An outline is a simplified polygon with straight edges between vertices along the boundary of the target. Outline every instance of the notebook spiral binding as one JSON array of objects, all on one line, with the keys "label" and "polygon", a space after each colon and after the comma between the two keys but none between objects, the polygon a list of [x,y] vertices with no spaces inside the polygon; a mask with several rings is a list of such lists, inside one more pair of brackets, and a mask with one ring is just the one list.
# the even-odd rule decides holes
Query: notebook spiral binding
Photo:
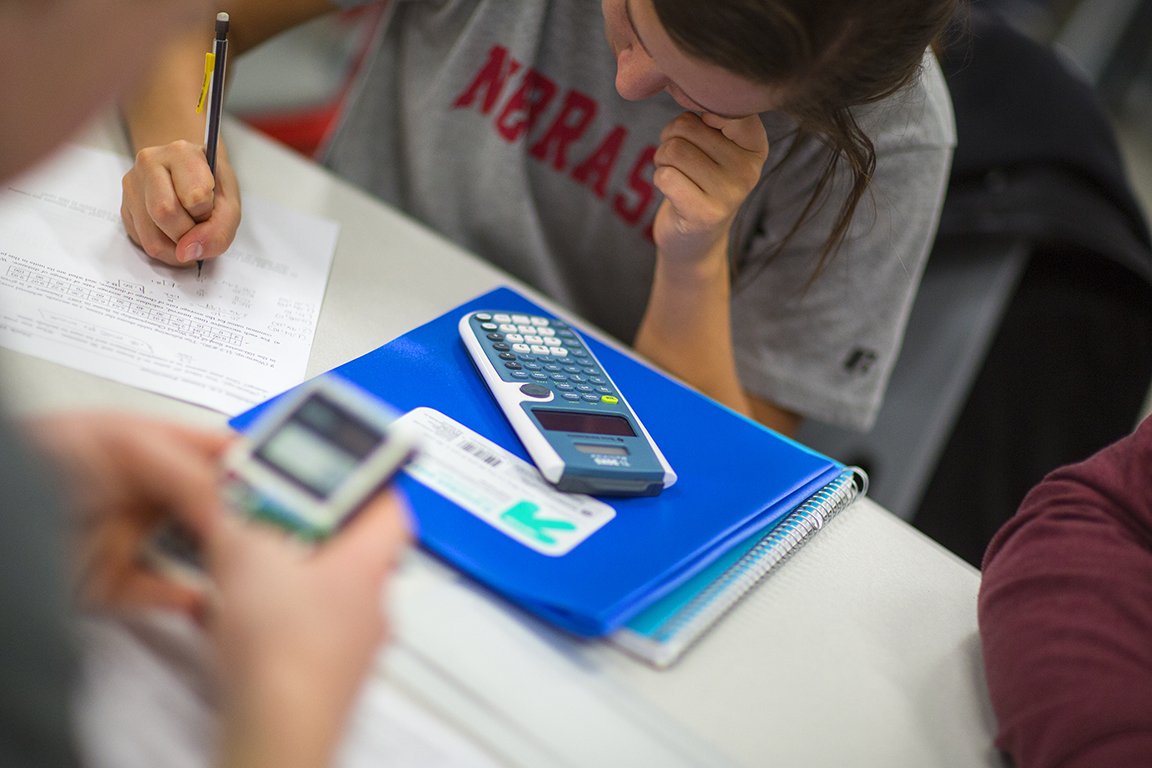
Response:
[{"label": "notebook spiral binding", "polygon": [[652,639],[662,642],[675,638],[682,652],[731,608],[757,583],[781,565],[827,522],[859,497],[867,494],[868,475],[859,467],[848,467],[835,479],[777,524],[770,533],[719,578],[698,594],[656,632]]}]

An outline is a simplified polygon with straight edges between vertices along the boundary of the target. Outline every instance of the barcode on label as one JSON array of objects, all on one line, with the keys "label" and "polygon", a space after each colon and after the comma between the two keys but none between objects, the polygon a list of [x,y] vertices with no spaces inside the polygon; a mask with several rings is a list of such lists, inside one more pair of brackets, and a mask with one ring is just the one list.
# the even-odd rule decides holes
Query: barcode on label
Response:
[{"label": "barcode on label", "polygon": [[495,467],[502,463],[502,459],[484,447],[473,442],[466,440],[459,444],[461,449],[479,458],[490,466]]}]

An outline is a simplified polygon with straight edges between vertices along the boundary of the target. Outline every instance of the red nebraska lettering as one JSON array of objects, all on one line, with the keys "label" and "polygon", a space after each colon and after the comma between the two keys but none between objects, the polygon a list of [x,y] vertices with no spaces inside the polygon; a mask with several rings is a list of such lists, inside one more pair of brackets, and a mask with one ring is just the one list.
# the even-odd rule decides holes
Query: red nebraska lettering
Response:
[{"label": "red nebraska lettering", "polygon": [[487,62],[467,89],[454,101],[453,108],[464,108],[472,106],[482,89],[484,94],[481,110],[482,114],[488,114],[497,102],[508,79],[523,67],[520,63],[509,58],[507,49],[501,46],[494,46],[489,53]]},{"label": "red nebraska lettering", "polygon": [[602,199],[606,196],[606,186],[628,133],[627,129],[622,126],[616,126],[586,160],[581,163],[573,170],[572,177],[580,183],[589,185],[596,196]]},{"label": "red nebraska lettering", "polygon": [[[568,165],[568,152],[572,146],[586,136],[599,111],[599,105],[593,98],[570,88],[565,94],[557,114],[543,135],[528,148],[529,156],[563,173]],[[558,90],[556,83],[534,69],[527,69],[519,86],[505,102],[494,122],[495,129],[509,144],[531,134],[536,124],[554,100]],[[474,79],[454,101],[453,108],[468,108],[478,106],[481,114],[490,115],[503,100],[506,87],[524,65],[512,59],[505,47],[497,45],[491,48],[486,61]],[[633,164],[624,188],[611,196],[612,211],[627,225],[638,226],[656,198],[656,190],[650,179],[657,146],[647,146]],[[617,125],[603,138],[592,152],[571,170],[571,179],[589,188],[598,199],[605,200],[609,195],[608,186],[629,134],[627,127]],[[643,226],[643,237],[653,240],[652,221]]]},{"label": "red nebraska lettering", "polygon": [[621,219],[630,225],[637,224],[654,197],[654,187],[645,177],[645,172],[650,165],[654,167],[654,157],[657,147],[650,144],[641,154],[633,167],[628,179],[628,187],[637,193],[637,201],[630,207],[623,193],[617,193],[613,199],[613,209]]},{"label": "red nebraska lettering", "polygon": [[[535,70],[528,70],[520,87],[509,99],[502,112],[496,121],[496,127],[501,136],[509,142],[513,142],[532,129],[536,121],[555,95],[557,88],[553,82]],[[519,115],[524,115],[518,120],[513,119]]]},{"label": "red nebraska lettering", "polygon": [[596,115],[598,107],[593,99],[575,90],[569,90],[565,97],[560,112],[545,134],[530,150],[530,155],[537,160],[546,161],[552,155],[552,167],[558,171],[564,171],[567,165],[566,151],[569,145],[580,138],[584,134]]}]

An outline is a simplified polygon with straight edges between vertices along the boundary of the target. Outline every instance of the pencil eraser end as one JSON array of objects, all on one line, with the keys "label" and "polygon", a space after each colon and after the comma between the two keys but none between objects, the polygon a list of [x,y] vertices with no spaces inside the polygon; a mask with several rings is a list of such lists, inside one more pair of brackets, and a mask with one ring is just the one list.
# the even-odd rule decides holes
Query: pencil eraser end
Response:
[{"label": "pencil eraser end", "polygon": [[226,12],[221,12],[217,14],[216,19],[217,21],[228,22],[229,20],[229,14]]}]

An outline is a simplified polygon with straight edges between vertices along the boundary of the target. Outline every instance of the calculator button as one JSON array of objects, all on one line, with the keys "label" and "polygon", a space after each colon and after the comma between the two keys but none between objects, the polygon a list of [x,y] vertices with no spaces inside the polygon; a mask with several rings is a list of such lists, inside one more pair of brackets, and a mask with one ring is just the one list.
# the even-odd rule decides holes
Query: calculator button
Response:
[{"label": "calculator button", "polygon": [[493,332],[498,330],[498,325],[491,323],[482,323],[480,327],[483,330],[489,332]]},{"label": "calculator button", "polygon": [[561,337],[570,339],[575,338],[575,333],[569,330],[557,330],[557,335]]},{"label": "calculator button", "polygon": [[526,334],[524,337],[524,341],[529,344],[540,345],[544,344],[544,338],[540,336],[531,334]]},{"label": "calculator button", "polygon": [[549,325],[549,320],[545,318],[541,317],[535,317],[535,316],[531,318],[531,323],[536,326],[541,326],[541,327]]},{"label": "calculator button", "polygon": [[531,378],[532,378],[538,381],[548,381],[548,374],[537,372],[530,374]]},{"label": "calculator button", "polygon": [[510,315],[506,314],[495,314],[492,319],[498,323],[510,323],[511,319]]},{"label": "calculator button", "polygon": [[510,344],[502,343],[496,343],[492,345],[494,350],[501,352],[506,352],[511,350]]},{"label": "calculator button", "polygon": [[529,362],[524,364],[524,369],[532,371],[538,371],[542,369],[542,366],[538,363],[533,362]]},{"label": "calculator button", "polygon": [[511,361],[505,363],[505,367],[510,370],[520,370],[523,366],[518,362]]},{"label": "calculator button", "polygon": [[498,330],[502,332],[509,333],[514,333],[518,330],[516,326],[512,324],[507,323],[503,323],[498,326]]},{"label": "calculator button", "polygon": [[505,360],[515,360],[516,358],[515,354],[510,352],[501,352],[499,355],[500,359]]},{"label": "calculator button", "polygon": [[581,392],[590,393],[593,391],[593,387],[589,385],[585,384],[577,384],[576,389]]},{"label": "calculator button", "polygon": [[582,347],[581,341],[574,339],[567,339],[562,341],[563,345],[570,348],[578,348]]},{"label": "calculator button", "polygon": [[533,354],[544,355],[550,354],[551,350],[547,347],[542,345],[533,345],[530,350]]},{"label": "calculator button", "polygon": [[523,371],[512,371],[510,374],[513,378],[518,379],[528,379],[528,374]]},{"label": "calculator button", "polygon": [[504,341],[504,337],[502,334],[494,332],[487,334],[487,338],[491,341],[497,342]]},{"label": "calculator button", "polygon": [[573,390],[573,386],[571,384],[564,382],[558,382],[553,385],[556,390],[568,392]]},{"label": "calculator button", "polygon": [[582,399],[587,402],[594,403],[600,402],[600,396],[593,394],[582,394]]},{"label": "calculator button", "polygon": [[476,320],[486,322],[492,320],[492,315],[487,313],[477,313],[473,316]]},{"label": "calculator button", "polygon": [[615,404],[619,402],[618,398],[614,396],[608,395],[604,395],[601,397],[601,401],[606,404]]},{"label": "calculator button", "polygon": [[545,337],[543,340],[544,344],[548,346],[557,346],[561,345],[561,340],[554,337]]},{"label": "calculator button", "polygon": [[562,347],[549,348],[549,353],[555,357],[559,357],[561,358],[567,356],[568,352],[569,351]]},{"label": "calculator button", "polygon": [[554,363],[553,358],[545,355],[539,355],[536,359],[543,364],[550,364]]},{"label": "calculator button", "polygon": [[600,372],[596,368],[592,367],[584,367],[582,371],[590,376],[599,376]]},{"label": "calculator button", "polygon": [[530,354],[520,354],[518,357],[521,361],[528,362],[534,361],[538,358]]},{"label": "calculator button", "polygon": [[[574,356],[583,358],[588,356],[588,354],[585,350],[581,349],[575,349],[570,352]],[[552,352],[554,354],[558,354],[562,353],[567,354],[569,351],[562,348],[558,348]]]},{"label": "calculator button", "polygon": [[506,336],[506,340],[513,343],[523,343],[526,341],[524,337],[517,333],[507,333]]},{"label": "calculator button", "polygon": [[536,327],[529,324],[523,324],[517,326],[517,330],[521,333],[526,334],[536,334],[537,332]]},{"label": "calculator button", "polygon": [[567,392],[561,396],[566,400],[573,402],[577,402],[581,399],[580,395],[575,393]]},{"label": "calculator button", "polygon": [[520,343],[512,345],[512,351],[519,353],[527,353],[531,351],[530,347],[528,345]]},{"label": "calculator button", "polygon": [[579,374],[581,370],[579,367],[570,365],[564,367],[563,370],[568,373]]},{"label": "calculator button", "polygon": [[566,329],[569,327],[564,321],[557,320],[550,321],[551,326],[557,329]]},{"label": "calculator button", "polygon": [[589,378],[589,382],[593,384],[600,385],[607,384],[606,380],[600,377],[596,376]]},{"label": "calculator button", "polygon": [[530,319],[527,315],[519,314],[515,314],[511,316],[511,322],[518,324],[530,324]]},{"label": "calculator button", "polygon": [[568,378],[572,381],[577,382],[584,382],[585,378],[579,374],[573,374]]},{"label": "calculator button", "polygon": [[614,394],[610,388],[601,386],[596,388],[596,391],[602,394],[609,395]]},{"label": "calculator button", "polygon": [[555,336],[555,332],[553,329],[546,327],[537,327],[537,333],[542,336],[547,337]]},{"label": "calculator button", "polygon": [[552,372],[559,372],[562,370],[561,366],[554,363],[545,366],[545,370]]},{"label": "calculator button", "polygon": [[567,375],[560,373],[551,373],[550,378],[554,381],[562,382],[567,380]]},{"label": "calculator button", "polygon": [[521,392],[531,397],[538,398],[547,398],[551,396],[551,391],[546,387],[533,383],[527,383],[520,387]]}]

